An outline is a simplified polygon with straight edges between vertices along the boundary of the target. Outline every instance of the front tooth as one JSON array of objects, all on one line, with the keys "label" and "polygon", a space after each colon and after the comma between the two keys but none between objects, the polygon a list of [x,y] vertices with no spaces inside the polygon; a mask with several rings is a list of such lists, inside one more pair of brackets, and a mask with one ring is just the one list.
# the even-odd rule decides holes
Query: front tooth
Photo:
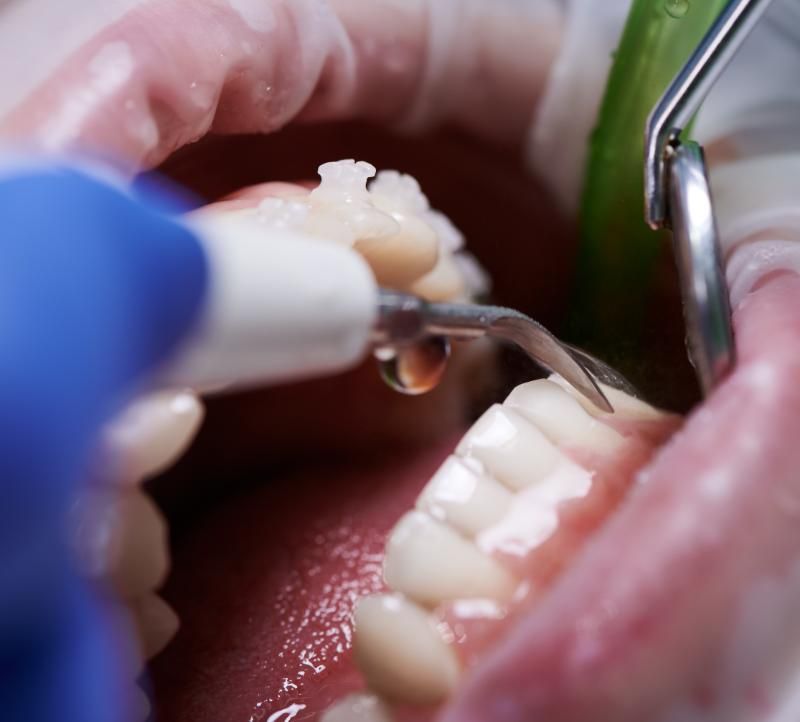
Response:
[{"label": "front tooth", "polygon": [[121,498],[119,502],[119,547],[118,556],[112,564],[110,571],[111,580],[119,594],[126,599],[135,598],[155,589],[163,582],[168,572],[169,565],[167,524],[161,512],[151,499],[138,489]]},{"label": "front tooth", "polygon": [[490,477],[477,473],[461,460],[451,455],[442,465],[427,484],[417,501],[416,507],[438,520],[447,523],[466,536],[473,537],[488,527],[499,522],[507,513],[511,505],[512,495],[507,489]]},{"label": "front tooth", "polygon": [[604,453],[612,453],[624,443],[624,438],[617,432],[592,416],[566,391],[555,383],[545,380],[537,380],[520,385],[513,390],[505,401],[505,405],[512,407],[532,422],[554,443]]},{"label": "front tooth", "polygon": [[125,481],[136,483],[165,469],[180,457],[193,439],[203,419],[203,405],[193,393],[183,390],[158,392],[134,401],[104,431],[105,446],[113,461],[115,476]]},{"label": "front tooth", "polygon": [[559,466],[566,462],[566,458],[540,430],[512,409],[495,404],[471,427],[456,449],[457,454],[480,462],[494,478],[515,490],[520,490],[547,477]]},{"label": "front tooth", "polygon": [[385,580],[390,587],[423,604],[434,606],[444,601],[465,598],[486,598],[503,600],[510,597],[514,589],[514,580],[506,570],[449,527],[418,511],[410,511],[395,526],[387,543],[384,570]]},{"label": "front tooth", "polygon": [[355,612],[356,633],[354,646],[358,663],[370,689],[390,699],[416,704],[436,704],[446,698],[454,688],[459,676],[458,663],[452,650],[444,641],[433,618],[421,608],[399,595],[377,595],[360,600]]},{"label": "front tooth", "polygon": [[143,654],[147,661],[162,651],[179,630],[179,620],[177,614],[160,596],[150,593],[136,600],[131,605],[131,611],[136,623]]},{"label": "front tooth", "polygon": [[376,695],[360,693],[346,696],[327,709],[319,722],[391,722],[392,719],[388,708]]}]

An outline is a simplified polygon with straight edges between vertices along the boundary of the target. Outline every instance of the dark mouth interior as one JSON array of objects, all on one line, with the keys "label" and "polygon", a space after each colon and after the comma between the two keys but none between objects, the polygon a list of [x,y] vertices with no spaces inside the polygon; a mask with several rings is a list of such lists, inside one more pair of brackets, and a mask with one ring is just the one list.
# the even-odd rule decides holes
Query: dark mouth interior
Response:
[{"label": "dark mouth interior", "polygon": [[[563,324],[570,297],[570,274],[576,251],[573,228],[553,211],[554,204],[542,186],[525,172],[518,149],[488,148],[456,132],[443,132],[420,139],[400,137],[366,125],[350,124],[336,126],[291,128],[271,136],[212,137],[176,153],[159,170],[209,202],[247,185],[273,180],[314,179],[318,163],[350,156],[413,174],[434,205],[445,212],[465,234],[469,248],[489,271],[494,283],[494,300],[527,313],[570,341]],[[425,419],[438,402],[414,408],[412,399],[386,410],[377,402],[356,419],[353,433],[342,437],[338,426],[319,411],[347,404],[363,385],[379,384],[372,369],[362,369],[344,376],[209,401],[208,417],[197,443],[175,470],[151,483],[151,490],[170,518],[177,567],[167,594],[183,600],[192,595],[175,587],[193,575],[182,573],[181,565],[189,564],[180,547],[221,506],[249,494],[263,494],[264,487],[302,474],[303,469],[316,467],[322,476],[349,465],[379,463],[404,448],[423,449],[455,431],[454,424],[425,426]],[[658,282],[649,303],[648,327],[634,338],[623,328],[606,349],[590,349],[620,368],[651,403],[682,412],[697,402],[696,386],[685,355],[680,310],[671,262],[666,251]],[[536,375],[536,369],[517,353],[503,349],[496,377],[481,380],[463,424],[493,401],[499,400],[515,385]],[[187,660],[167,654],[167,659],[154,664],[157,695],[172,696],[177,677],[165,668]],[[416,427],[419,432],[407,437],[397,431],[405,425]],[[215,609],[208,608],[208,625],[215,625]],[[394,423],[382,423],[388,413],[397,415]],[[202,721],[198,707],[191,716]],[[167,714],[158,719],[178,722]],[[176,709],[167,703],[161,711]]]}]

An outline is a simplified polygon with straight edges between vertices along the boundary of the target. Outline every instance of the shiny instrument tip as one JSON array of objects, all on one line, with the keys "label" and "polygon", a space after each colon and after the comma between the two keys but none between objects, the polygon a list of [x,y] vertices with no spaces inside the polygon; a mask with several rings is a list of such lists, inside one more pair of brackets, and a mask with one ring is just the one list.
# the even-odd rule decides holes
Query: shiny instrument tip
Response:
[{"label": "shiny instrument tip", "polygon": [[600,387],[600,383],[632,393],[633,388],[621,374],[585,353],[564,344],[542,325],[526,315],[509,308],[461,303],[429,303],[415,296],[381,289],[379,296],[379,311],[374,336],[375,344],[400,345],[413,343],[426,336],[444,336],[449,338],[466,339],[487,336],[515,344],[540,366],[559,375],[601,411],[613,413],[614,409]]}]

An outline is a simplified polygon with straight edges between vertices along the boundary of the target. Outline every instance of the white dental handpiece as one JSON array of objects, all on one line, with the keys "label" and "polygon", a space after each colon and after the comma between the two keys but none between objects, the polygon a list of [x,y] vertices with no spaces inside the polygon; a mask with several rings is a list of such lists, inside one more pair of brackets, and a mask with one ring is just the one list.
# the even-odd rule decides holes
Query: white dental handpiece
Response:
[{"label": "white dental handpiece", "polygon": [[158,377],[158,385],[187,386],[202,391],[272,385],[332,373],[355,366],[371,350],[371,336],[378,310],[378,288],[367,263],[351,249],[280,228],[267,229],[257,221],[234,214],[202,215],[190,222],[205,250],[209,269],[209,285],[205,307],[194,331]]}]

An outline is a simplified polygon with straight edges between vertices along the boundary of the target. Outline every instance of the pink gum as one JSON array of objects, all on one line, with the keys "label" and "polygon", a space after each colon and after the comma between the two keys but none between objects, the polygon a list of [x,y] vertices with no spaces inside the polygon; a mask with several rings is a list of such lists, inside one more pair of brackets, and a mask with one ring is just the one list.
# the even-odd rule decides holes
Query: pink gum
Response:
[{"label": "pink gum", "polygon": [[[689,708],[706,720],[733,719],[731,710],[751,720],[778,701],[769,670],[795,621],[790,610],[797,609],[800,590],[790,571],[800,560],[800,444],[800,277],[784,275],[770,281],[746,299],[735,316],[740,359],[736,372],[658,455],[644,474],[645,480],[534,613],[515,627],[515,634],[493,650],[442,717],[442,722],[577,720],[638,721]],[[736,646],[756,622],[760,644],[750,644],[744,656]]]}]

